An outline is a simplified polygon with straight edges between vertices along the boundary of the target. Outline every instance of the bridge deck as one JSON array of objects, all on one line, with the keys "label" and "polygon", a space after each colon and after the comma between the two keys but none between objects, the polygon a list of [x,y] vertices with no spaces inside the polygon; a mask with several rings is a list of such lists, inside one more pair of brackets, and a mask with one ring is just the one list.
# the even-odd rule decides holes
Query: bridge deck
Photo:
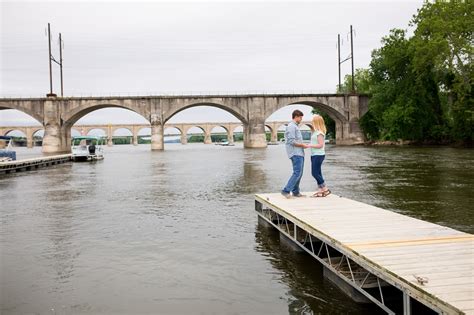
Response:
[{"label": "bridge deck", "polygon": [[[351,274],[356,264],[402,292],[404,301],[409,296],[436,311],[451,314],[474,314],[474,235],[420,220],[359,202],[333,195],[323,198],[300,198],[286,199],[278,193],[256,195],[256,209],[259,215],[277,227],[282,225],[280,219],[275,222],[275,216],[284,218],[285,227],[280,229],[302,248],[306,244],[307,237],[303,243],[302,234],[308,233],[316,240],[320,240],[350,259],[349,268]],[[318,259],[323,246],[318,250],[308,250],[309,246],[304,249]],[[329,259],[329,268],[336,272],[337,267]],[[411,313],[406,309],[405,314]],[[384,304],[383,297],[380,304]]]}]

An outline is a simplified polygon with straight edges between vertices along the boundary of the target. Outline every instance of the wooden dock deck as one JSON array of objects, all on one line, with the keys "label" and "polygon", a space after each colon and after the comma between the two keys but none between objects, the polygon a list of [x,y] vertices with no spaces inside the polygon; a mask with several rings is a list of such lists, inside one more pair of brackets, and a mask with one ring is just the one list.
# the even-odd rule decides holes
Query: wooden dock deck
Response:
[{"label": "wooden dock deck", "polygon": [[280,193],[257,194],[255,198],[259,221],[277,228],[281,234],[322,263],[324,267],[344,284],[368,301],[374,302],[389,314],[416,314],[412,310],[414,306],[420,306],[430,312],[442,314],[474,314],[474,235],[431,223],[331,194],[325,198],[298,198],[286,199]]},{"label": "wooden dock deck", "polygon": [[63,155],[46,156],[34,158],[12,161],[4,162],[0,162],[0,174],[24,171],[29,170],[36,169],[36,168],[60,164],[67,162],[72,161],[72,154],[61,154]]}]

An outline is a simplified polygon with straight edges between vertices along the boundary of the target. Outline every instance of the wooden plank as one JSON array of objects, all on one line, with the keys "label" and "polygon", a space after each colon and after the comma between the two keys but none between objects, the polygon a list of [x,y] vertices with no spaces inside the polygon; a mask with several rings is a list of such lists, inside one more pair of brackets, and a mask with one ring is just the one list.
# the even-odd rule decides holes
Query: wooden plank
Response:
[{"label": "wooden plank", "polygon": [[[470,256],[474,250],[473,248],[468,248],[461,246],[454,246],[448,243],[437,243],[438,247],[430,246],[429,248],[427,245],[423,246],[418,245],[398,247],[391,246],[372,248],[368,250],[366,249],[361,249],[357,248],[358,253],[365,256],[368,255],[374,259],[387,257],[396,257],[405,258],[414,257],[431,254],[436,250],[444,255],[448,255],[454,254],[461,251],[465,252]],[[449,245],[449,247],[442,247],[439,245]]]},{"label": "wooden plank", "polygon": [[[402,259],[414,257],[433,257],[435,258],[441,255],[448,256],[461,252],[465,253],[467,256],[471,256],[474,249],[462,247],[458,247],[454,246],[451,248],[440,249],[438,250],[432,246],[425,248],[420,248],[420,246],[405,246],[403,247],[397,247],[395,251],[388,251],[392,247],[379,247],[375,250],[368,251],[358,250],[358,254],[359,253],[364,256],[369,256],[373,259],[389,259],[390,257],[394,257]],[[438,245],[445,245],[443,244],[435,244]]]},{"label": "wooden plank", "polygon": [[408,278],[415,274],[422,276],[429,273],[435,274],[445,272],[449,274],[452,272],[457,272],[472,271],[472,265],[468,264],[463,265],[445,266],[432,266],[428,269],[424,266],[420,264],[411,268],[405,269],[401,268],[397,268],[397,272],[401,277]]},{"label": "wooden plank", "polygon": [[379,252],[382,252],[386,254],[419,253],[425,252],[440,251],[447,252],[452,251],[456,251],[466,249],[474,250],[474,244],[471,240],[459,238],[454,242],[447,240],[444,242],[427,241],[423,242],[410,242],[394,244],[389,244],[385,243],[386,246],[373,246],[375,247],[361,245],[361,246],[347,244],[350,246],[355,248],[359,251],[365,253],[370,253],[371,255],[375,255]]},{"label": "wooden plank", "polygon": [[450,292],[446,292],[448,293],[443,293],[439,295],[441,296],[439,297],[448,299],[453,302],[462,301],[470,301],[474,303],[474,296],[473,292],[454,292],[456,293]]}]

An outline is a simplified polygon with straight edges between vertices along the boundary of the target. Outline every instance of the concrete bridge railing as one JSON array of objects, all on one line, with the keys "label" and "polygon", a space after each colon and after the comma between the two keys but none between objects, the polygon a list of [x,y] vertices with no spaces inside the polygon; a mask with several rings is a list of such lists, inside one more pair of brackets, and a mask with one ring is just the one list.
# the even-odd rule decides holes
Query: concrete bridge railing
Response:
[{"label": "concrete bridge railing", "polygon": [[299,95],[289,94],[239,95],[227,96],[223,95],[181,96],[116,97],[81,97],[61,98],[57,97],[41,98],[0,98],[0,109],[15,109],[23,112],[31,116],[40,122],[44,129],[43,152],[53,153],[70,151],[71,128],[83,116],[98,109],[110,107],[116,107],[131,110],[141,115],[150,122],[151,134],[151,150],[164,150],[164,126],[176,114],[188,108],[205,105],[220,108],[232,114],[241,121],[243,126],[244,144],[245,148],[257,148],[266,147],[265,127],[267,118],[276,111],[288,105],[297,104],[308,105],[328,114],[336,122],[336,144],[350,145],[363,142],[364,138],[359,126],[359,119],[367,111],[368,95],[330,94],[305,94]]}]

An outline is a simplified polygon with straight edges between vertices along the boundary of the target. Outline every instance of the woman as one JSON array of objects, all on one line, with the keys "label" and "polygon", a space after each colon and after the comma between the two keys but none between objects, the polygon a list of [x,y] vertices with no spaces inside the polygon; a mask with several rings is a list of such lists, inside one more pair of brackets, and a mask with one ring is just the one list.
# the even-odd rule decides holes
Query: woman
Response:
[{"label": "woman", "polygon": [[311,148],[311,153],[312,175],[316,180],[318,185],[318,189],[313,195],[313,197],[325,197],[331,193],[331,192],[327,187],[324,180],[321,169],[322,164],[325,158],[325,137],[327,129],[325,125],[324,120],[320,115],[314,115],[312,119],[313,131],[311,138],[311,144],[307,147]]}]

